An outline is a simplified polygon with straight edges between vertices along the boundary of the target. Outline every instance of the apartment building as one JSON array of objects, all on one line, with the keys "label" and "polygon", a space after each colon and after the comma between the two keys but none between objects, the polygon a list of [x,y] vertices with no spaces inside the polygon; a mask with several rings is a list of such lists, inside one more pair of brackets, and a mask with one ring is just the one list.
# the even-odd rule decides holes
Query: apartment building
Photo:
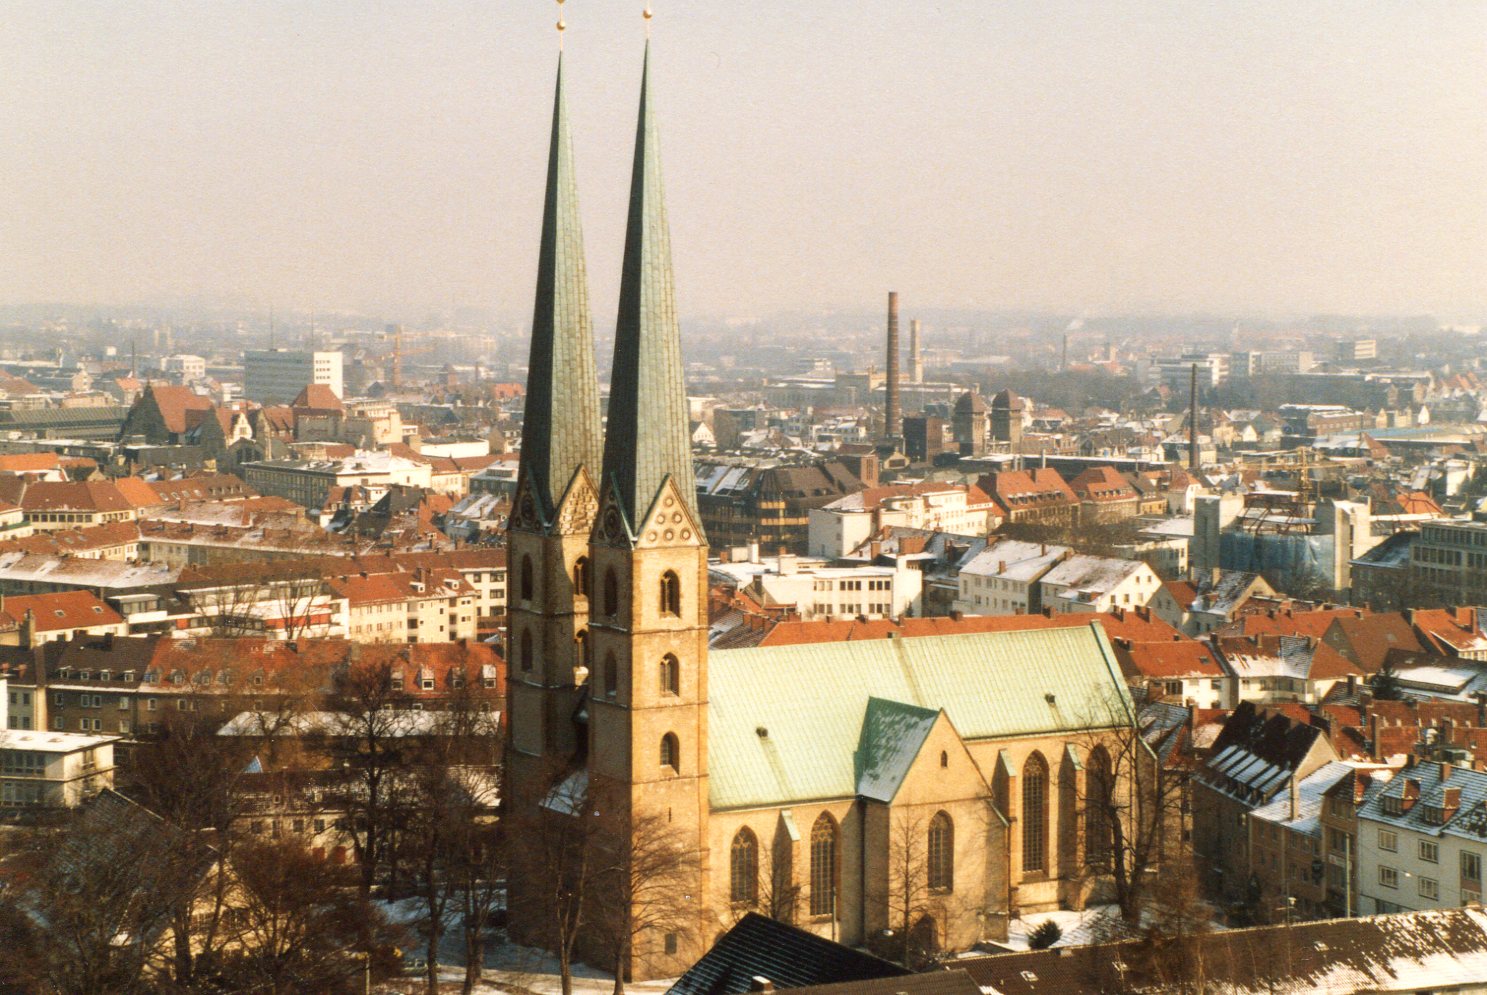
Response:
[{"label": "apartment building", "polygon": [[0,730],[0,815],[11,819],[44,809],[73,808],[114,783],[114,737],[39,730],[12,730]]},{"label": "apartment building", "polygon": [[1293,719],[1284,714],[1267,712],[1248,702],[1241,702],[1229,717],[1192,781],[1193,836],[1194,852],[1206,861],[1213,876],[1211,886],[1232,901],[1248,896],[1253,865],[1247,819],[1250,812],[1289,791],[1292,778],[1304,778],[1338,758],[1326,736],[1316,727]]},{"label": "apartment building", "polygon": [[1416,590],[1432,593],[1449,604],[1487,604],[1487,523],[1468,521],[1441,521],[1422,523],[1418,537],[1410,545],[1407,583]]},{"label": "apartment building", "polygon": [[476,592],[456,570],[431,570],[420,567],[408,572],[364,573],[334,577],[327,580],[328,589],[347,604],[347,636],[355,642],[431,643],[475,638],[477,634]]},{"label": "apartment building", "polygon": [[973,485],[932,482],[866,488],[809,511],[808,540],[809,555],[833,558],[845,556],[884,528],[901,527],[976,537],[984,537],[995,522],[995,506],[989,496]]},{"label": "apartment building", "polygon": [[1422,762],[1397,772],[1387,784],[1367,797],[1357,811],[1359,914],[1458,907],[1483,900],[1483,863],[1487,856],[1487,773],[1442,762]]},{"label": "apartment building", "polygon": [[954,608],[968,615],[1000,615],[1033,614],[1042,610],[1040,581],[1054,566],[1074,554],[1070,547],[1002,539],[978,554],[961,567],[957,581],[959,592]]},{"label": "apartment building", "polygon": [[1146,606],[1161,588],[1161,579],[1145,562],[1079,554],[1075,554],[1061,561],[1039,579],[1040,605],[1056,612],[1102,612]]},{"label": "apartment building", "polygon": [[339,397],[344,396],[343,357],[339,351],[300,351],[281,349],[247,350],[244,359],[244,397],[266,405],[284,405],[290,403],[307,385],[316,384],[328,387]]},{"label": "apartment building", "polygon": [[263,494],[284,497],[312,510],[321,509],[334,488],[359,487],[366,489],[377,500],[394,485],[430,488],[433,469],[427,464],[381,452],[358,451],[351,456],[335,460],[268,460],[243,464],[241,469],[248,484]]},{"label": "apartment building", "polygon": [[1324,852],[1327,846],[1320,817],[1331,790],[1354,773],[1352,766],[1334,760],[1303,777],[1292,777],[1286,790],[1250,812],[1247,821],[1254,889],[1258,894],[1256,914],[1263,922],[1286,921],[1290,918],[1318,918],[1328,914],[1328,882]]}]

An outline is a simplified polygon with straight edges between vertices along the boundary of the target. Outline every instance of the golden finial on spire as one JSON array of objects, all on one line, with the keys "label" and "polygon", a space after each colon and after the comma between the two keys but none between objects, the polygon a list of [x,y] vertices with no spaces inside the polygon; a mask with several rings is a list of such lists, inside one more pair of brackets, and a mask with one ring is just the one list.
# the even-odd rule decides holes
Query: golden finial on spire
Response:
[{"label": "golden finial on spire", "polygon": [[558,10],[559,18],[556,23],[556,29],[558,33],[559,49],[561,53],[563,47],[563,34],[566,29],[566,24],[562,17],[562,6],[565,0],[556,0]]},{"label": "golden finial on spire", "polygon": [[643,10],[642,16],[645,21],[646,35],[649,40],[650,35],[650,22],[654,15],[653,11],[648,4]]}]

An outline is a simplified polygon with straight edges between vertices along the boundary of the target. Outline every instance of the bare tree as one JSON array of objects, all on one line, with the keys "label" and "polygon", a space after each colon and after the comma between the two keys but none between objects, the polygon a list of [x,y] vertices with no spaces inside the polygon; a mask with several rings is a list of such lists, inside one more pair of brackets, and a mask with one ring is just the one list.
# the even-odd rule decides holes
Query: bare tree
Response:
[{"label": "bare tree", "polygon": [[7,862],[26,873],[11,875],[11,884],[0,893],[0,918],[18,929],[17,948],[31,951],[29,990],[65,993],[105,992],[129,995],[161,991],[163,985],[152,966],[182,902],[194,892],[207,868],[202,854],[183,844],[183,835],[151,813],[108,791],[54,828],[40,830],[27,837]]},{"label": "bare tree", "polygon": [[360,980],[369,967],[367,961],[349,956],[347,951],[360,951],[365,958],[395,937],[377,908],[358,895],[350,869],[326,862],[305,849],[298,840],[251,842],[240,847],[233,864],[236,885],[231,916],[235,954],[224,961],[221,973],[230,990],[265,992],[275,995],[295,995],[302,992],[347,992],[361,988]]},{"label": "bare tree", "polygon": [[[437,995],[439,949],[452,908],[459,907],[465,915],[462,926],[467,955],[476,955],[474,979],[479,978],[479,960],[484,960],[481,929],[488,915],[473,907],[482,896],[493,899],[494,883],[475,880],[473,872],[479,867],[480,823],[493,820],[497,782],[494,768],[481,764],[491,756],[495,727],[471,693],[468,680],[437,716],[432,727],[409,759],[413,768],[403,773],[412,795],[400,831],[400,843],[407,851],[423,913],[421,919],[425,935],[426,984],[429,995]],[[467,958],[466,987],[473,987],[470,964]]]},{"label": "bare tree", "polygon": [[603,799],[602,794],[594,816],[600,831],[589,834],[588,842],[594,853],[589,860],[597,883],[594,924],[607,947],[614,976],[614,995],[623,995],[631,957],[637,945],[656,935],[670,935],[678,948],[695,938],[699,924],[700,857],[660,812],[632,812],[624,799]]},{"label": "bare tree", "polygon": [[1109,874],[1115,898],[1123,919],[1131,924],[1139,919],[1156,871],[1168,860],[1182,856],[1187,778],[1183,768],[1168,762],[1160,752],[1159,729],[1141,721],[1128,697],[1114,690],[1088,704],[1080,737],[1085,766],[1085,786],[1078,801],[1083,813],[1086,865],[1092,873]]},{"label": "bare tree", "polygon": [[[231,858],[246,803],[243,787],[249,751],[235,738],[215,736],[215,724],[192,710],[167,713],[160,735],[140,745],[132,769],[129,794],[180,831],[176,836],[181,858],[193,866],[217,865]],[[171,972],[178,985],[189,986],[194,982],[197,959],[213,960],[224,945],[222,921],[229,890],[226,875],[210,872],[182,882],[170,919],[174,944]]]},{"label": "bare tree", "polygon": [[520,808],[505,818],[504,832],[511,864],[522,863],[531,869],[526,878],[535,888],[512,896],[518,902],[507,914],[534,927],[538,941],[557,956],[562,995],[572,995],[572,968],[580,939],[597,898],[600,867],[593,840],[598,828],[586,770],[552,767],[539,782],[549,786],[537,804]]},{"label": "bare tree", "polygon": [[339,776],[334,795],[361,868],[363,894],[369,893],[385,863],[393,858],[397,824],[396,813],[403,800],[399,780],[407,762],[409,747],[406,707],[408,700],[400,670],[391,660],[365,665],[354,663],[336,677],[329,704],[333,711],[327,731],[329,756]]}]

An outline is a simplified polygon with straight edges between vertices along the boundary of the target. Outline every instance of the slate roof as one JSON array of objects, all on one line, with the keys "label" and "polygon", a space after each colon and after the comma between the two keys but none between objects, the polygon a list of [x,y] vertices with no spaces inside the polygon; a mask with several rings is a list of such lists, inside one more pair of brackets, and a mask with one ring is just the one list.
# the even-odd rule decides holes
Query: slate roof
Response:
[{"label": "slate roof", "polygon": [[943,709],[961,736],[969,741],[1085,728],[1089,715],[1114,697],[1129,701],[1111,645],[1098,621],[1083,626],[1008,632],[722,650],[710,653],[710,800],[715,809],[744,808],[856,796],[859,780],[856,760],[871,699],[878,698],[931,710]]},{"label": "slate roof", "polygon": [[669,990],[668,995],[741,995],[750,991],[754,977],[766,978],[779,989],[888,978],[904,978],[910,974],[905,968],[751,911],[732,927]]},{"label": "slate roof", "polygon": [[[1359,808],[1358,819],[1380,822],[1416,833],[1434,837],[1449,835],[1478,842],[1487,840],[1487,773],[1460,767],[1447,767],[1439,763],[1420,763],[1399,771],[1384,788],[1368,797]],[[1391,814],[1387,799],[1405,800],[1400,814]],[[1447,798],[1447,790],[1454,791],[1453,797]],[[1443,778],[1442,773],[1448,769],[1450,776]]]},{"label": "slate roof", "polygon": [[1301,763],[1322,731],[1277,712],[1262,711],[1252,702],[1244,701],[1234,710],[1211,747],[1210,754],[1201,771],[1201,780],[1215,790],[1248,802],[1267,801],[1281,788],[1288,784],[1293,772]]},{"label": "slate roof", "polygon": [[634,156],[603,461],[602,488],[616,495],[632,535],[656,499],[666,477],[671,477],[694,522],[698,523],[680,335],[675,302],[669,227],[664,198],[647,43]]}]

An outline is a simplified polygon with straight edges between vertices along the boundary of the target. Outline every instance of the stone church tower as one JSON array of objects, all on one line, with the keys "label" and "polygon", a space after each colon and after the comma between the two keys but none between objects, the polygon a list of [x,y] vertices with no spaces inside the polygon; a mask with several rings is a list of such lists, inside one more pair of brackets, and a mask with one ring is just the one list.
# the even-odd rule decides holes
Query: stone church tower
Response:
[{"label": "stone church tower", "polygon": [[574,721],[587,669],[588,601],[585,582],[589,535],[596,515],[601,444],[599,399],[581,227],[560,59],[557,77],[517,491],[508,533],[509,562],[508,803],[521,806],[537,801],[522,794],[570,763],[580,748],[580,728]]},{"label": "stone church tower", "polygon": [[[707,885],[707,547],[695,503],[687,402],[647,49],[632,173],[607,426],[599,465],[597,399],[581,243],[560,72],[554,120],[519,485],[510,530],[509,738],[507,803],[516,814],[552,806],[548,794],[559,779],[580,775],[622,854],[624,831],[662,833],[689,858],[674,900],[680,921],[700,922]],[[648,930],[635,937],[629,961],[636,978],[679,973],[700,955],[700,929]],[[535,867],[512,867],[512,903],[543,889]]]},{"label": "stone church tower", "polygon": [[[645,823],[653,834],[663,824],[674,841],[696,857],[698,880],[674,900],[699,906],[706,891],[708,790],[707,732],[707,549],[696,508],[684,371],[674,296],[669,229],[664,199],[647,49],[635,146],[598,517],[589,547],[597,588],[591,615],[592,661],[588,712],[591,731],[590,774],[595,790],[626,805],[632,826]],[[639,937],[632,959],[637,976],[683,969],[698,955],[697,938],[671,934]]]}]

